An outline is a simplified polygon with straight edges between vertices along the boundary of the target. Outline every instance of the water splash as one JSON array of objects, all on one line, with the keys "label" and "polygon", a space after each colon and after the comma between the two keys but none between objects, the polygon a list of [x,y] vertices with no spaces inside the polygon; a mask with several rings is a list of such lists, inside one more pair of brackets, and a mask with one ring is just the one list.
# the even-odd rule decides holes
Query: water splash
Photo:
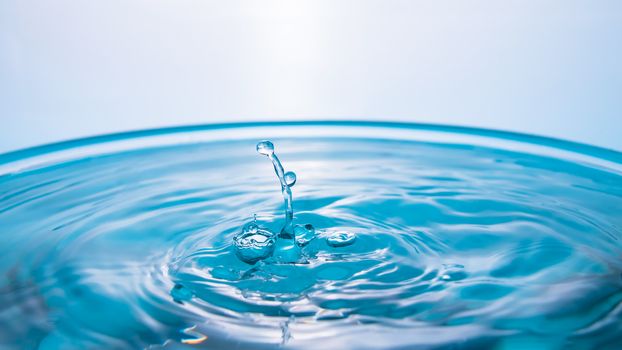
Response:
[{"label": "water splash", "polygon": [[[257,219],[255,214],[253,222],[246,225],[240,233],[233,238],[237,256],[246,263],[253,264],[274,255],[274,260],[278,263],[306,263],[302,249],[316,238],[316,231],[312,224],[293,225],[293,204],[291,187],[295,185],[297,178],[296,174],[291,171],[286,172],[274,150],[274,144],[267,140],[259,142],[256,146],[257,152],[268,157],[272,162],[276,174],[279,179],[284,200],[285,214],[285,222],[278,236],[265,228],[261,227],[256,223]],[[337,231],[327,238],[327,245],[334,247],[341,247],[351,245],[357,237],[354,233],[345,231]]]},{"label": "water splash", "polygon": [[292,226],[293,220],[293,208],[291,187],[296,183],[296,174],[293,172],[289,172],[285,173],[283,166],[274,151],[274,146],[272,142],[266,140],[258,143],[256,148],[259,153],[268,157],[272,161],[276,174],[280,181],[282,194],[284,199],[285,209],[285,223],[278,237],[292,239],[294,234]]},{"label": "water splash", "polygon": [[299,259],[300,255],[298,247],[293,242],[294,234],[292,225],[293,221],[293,208],[291,187],[296,183],[296,174],[293,172],[285,172],[280,160],[274,152],[274,145],[269,141],[262,141],[257,144],[256,148],[257,152],[268,157],[272,161],[276,174],[279,179],[285,206],[285,222],[278,236],[266,228],[257,225],[256,214],[252,223],[245,225],[241,233],[234,237],[234,243],[236,250],[236,255],[243,261],[250,264],[254,264],[259,261],[272,256],[276,248],[278,252],[277,256],[277,260],[283,262],[295,262]]},{"label": "water splash", "polygon": [[236,249],[236,253],[239,258],[246,263],[253,264],[260,260],[270,257],[274,251],[276,239],[275,235],[270,231],[257,225],[255,221],[254,221],[244,226],[242,232],[234,237],[234,242]]}]

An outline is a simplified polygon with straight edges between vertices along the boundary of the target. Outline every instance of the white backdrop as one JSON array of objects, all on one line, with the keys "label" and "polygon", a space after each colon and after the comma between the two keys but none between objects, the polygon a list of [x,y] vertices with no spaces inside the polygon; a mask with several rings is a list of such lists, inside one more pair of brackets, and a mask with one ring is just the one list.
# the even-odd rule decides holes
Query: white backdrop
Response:
[{"label": "white backdrop", "polygon": [[333,119],[377,119],[467,125],[547,135],[622,150],[622,1],[537,1],[517,0],[513,1],[273,0],[264,1],[154,0],[58,1],[7,0],[0,2],[0,152],[71,138],[119,131],[175,125],[248,120]]}]

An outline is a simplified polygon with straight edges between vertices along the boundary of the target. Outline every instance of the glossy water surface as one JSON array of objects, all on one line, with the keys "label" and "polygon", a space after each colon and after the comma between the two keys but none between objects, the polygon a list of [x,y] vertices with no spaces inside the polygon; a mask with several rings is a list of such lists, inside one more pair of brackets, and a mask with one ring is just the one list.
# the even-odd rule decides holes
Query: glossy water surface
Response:
[{"label": "glossy water surface", "polygon": [[[0,349],[428,349],[619,349],[622,345],[622,181],[620,154],[606,150],[601,160],[598,150],[546,139],[518,140],[516,134],[480,135],[483,142],[448,142],[461,136],[457,130],[438,130],[444,137],[390,137],[413,129],[405,126],[315,125],[250,126],[165,134],[169,141],[116,147],[124,139],[97,144],[71,145],[71,152],[55,147],[0,158],[0,234]],[[274,170],[254,149],[258,139],[273,139],[286,166],[297,173],[293,204],[296,237],[317,237],[289,247],[278,246],[294,240],[277,240],[275,250],[300,249],[305,261],[288,261],[287,256],[246,263],[236,255],[232,238],[253,219],[275,233],[283,227],[283,200]],[[564,153],[523,151],[524,146],[549,142],[548,149],[566,151],[582,157],[568,157]],[[517,149],[498,147],[506,137],[514,139]]]}]

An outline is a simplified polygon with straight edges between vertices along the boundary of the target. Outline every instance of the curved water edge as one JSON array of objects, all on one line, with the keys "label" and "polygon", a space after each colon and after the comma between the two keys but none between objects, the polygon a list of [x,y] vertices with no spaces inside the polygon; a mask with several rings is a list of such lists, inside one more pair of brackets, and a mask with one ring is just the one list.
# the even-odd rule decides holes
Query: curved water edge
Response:
[{"label": "curved water edge", "polygon": [[[375,138],[392,137],[385,132],[409,131],[429,133],[435,141],[457,142],[456,136],[470,136],[483,139],[492,139],[488,142],[518,142],[524,145],[530,145],[588,156],[593,160],[604,161],[619,166],[622,162],[622,153],[614,150],[572,141],[536,135],[508,131],[462,126],[456,126],[437,124],[351,120],[333,121],[312,120],[312,121],[248,122],[192,125],[139,130],[100,135],[41,145],[0,154],[0,174],[12,169],[5,164],[22,161],[26,159],[58,152],[64,152],[81,147],[80,153],[89,152],[102,152],[101,148],[86,148],[91,146],[130,141],[120,148],[125,149],[143,146],[162,145],[161,142],[172,143],[210,141],[224,130],[237,130],[250,129],[264,132],[264,138],[272,136],[271,130],[293,127],[299,132],[299,137],[316,137],[328,128],[333,129],[342,127],[346,129],[361,128],[366,130],[357,132],[357,136]],[[422,134],[417,135],[398,135],[404,138],[427,139]],[[167,139],[165,135],[177,135],[176,140]],[[146,142],[130,142],[133,140],[146,140]],[[312,132],[302,130],[314,127]],[[197,135],[184,139],[184,135]],[[256,133],[257,137],[261,139],[261,133]],[[539,152],[544,152],[544,148],[539,148]],[[518,146],[512,143],[509,148]],[[347,137],[352,135],[342,135]]]},{"label": "curved water edge", "polygon": [[[620,153],[554,140],[534,145],[530,136],[489,132],[485,135],[460,134],[455,128],[433,130],[382,124],[285,123],[150,134],[135,138],[113,135],[100,144],[92,139],[0,156],[0,216],[4,242],[0,247],[0,345],[28,349],[82,349],[283,348],[302,349],[324,347],[344,349],[459,348],[521,349],[532,346],[551,348],[614,348],[622,344],[622,175]],[[258,139],[273,139],[287,168],[297,170],[293,218],[301,237],[315,237],[298,245],[304,260],[241,261],[232,246],[233,238],[253,217],[273,233],[283,226],[283,202],[272,167],[254,151]],[[356,239],[343,246],[349,232],[356,232]]]}]

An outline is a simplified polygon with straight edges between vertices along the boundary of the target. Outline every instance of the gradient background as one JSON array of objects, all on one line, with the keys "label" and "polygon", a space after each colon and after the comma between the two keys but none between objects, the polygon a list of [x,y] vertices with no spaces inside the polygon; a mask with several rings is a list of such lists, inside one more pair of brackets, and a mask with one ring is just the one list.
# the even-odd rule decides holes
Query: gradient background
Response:
[{"label": "gradient background", "polygon": [[188,124],[250,120],[343,119],[373,119],[439,123],[493,128],[551,136],[622,150],[622,1],[406,1],[274,0],[270,1],[144,0],[68,1],[0,0],[0,152],[72,138],[126,130]]}]

